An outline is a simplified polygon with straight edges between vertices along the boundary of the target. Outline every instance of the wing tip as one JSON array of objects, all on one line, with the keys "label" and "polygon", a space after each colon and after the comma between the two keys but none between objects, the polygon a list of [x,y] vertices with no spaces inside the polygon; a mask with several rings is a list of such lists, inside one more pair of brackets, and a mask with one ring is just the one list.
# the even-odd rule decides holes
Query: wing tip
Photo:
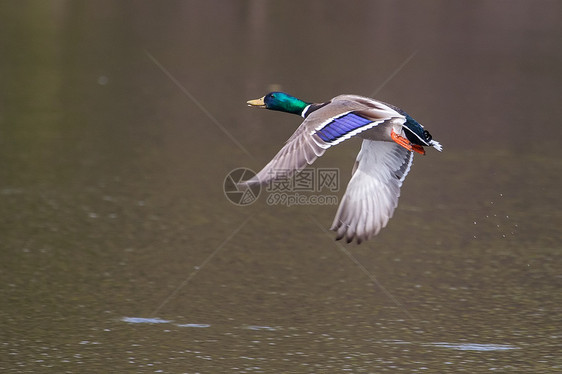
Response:
[{"label": "wing tip", "polygon": [[358,246],[365,241],[370,240],[380,230],[376,230],[376,233],[370,232],[362,234],[358,234],[353,230],[351,230],[349,225],[347,225],[341,221],[334,223],[329,230],[336,231],[335,241],[339,241],[345,239],[346,243],[351,243],[355,240]]}]

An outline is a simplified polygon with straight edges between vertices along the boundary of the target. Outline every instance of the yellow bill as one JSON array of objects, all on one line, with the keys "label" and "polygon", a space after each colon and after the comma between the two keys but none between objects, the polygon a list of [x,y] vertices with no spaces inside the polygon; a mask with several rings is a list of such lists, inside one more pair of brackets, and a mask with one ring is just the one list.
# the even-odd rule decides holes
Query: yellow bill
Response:
[{"label": "yellow bill", "polygon": [[264,100],[265,96],[258,99],[251,100],[247,101],[247,103],[249,106],[261,108],[265,108],[266,106]]}]

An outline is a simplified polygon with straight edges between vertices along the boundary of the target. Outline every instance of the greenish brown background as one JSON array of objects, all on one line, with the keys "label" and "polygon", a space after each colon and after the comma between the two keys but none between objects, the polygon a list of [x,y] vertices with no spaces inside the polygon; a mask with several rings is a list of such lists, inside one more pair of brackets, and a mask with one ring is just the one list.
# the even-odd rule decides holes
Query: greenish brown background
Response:
[{"label": "greenish brown background", "polygon": [[[0,2],[0,366],[2,373],[130,373],[432,372],[503,372],[554,373],[561,372],[561,164],[562,5],[560,1],[208,1],[4,1]],[[374,278],[364,274],[327,232],[337,206],[269,206],[263,199],[248,207],[233,206],[223,195],[223,179],[233,168],[248,167],[257,171],[266,164],[301,121],[295,116],[246,108],[246,100],[261,96],[276,86],[303,99],[320,102],[344,92],[371,96],[400,106],[428,128],[445,150],[416,157],[393,220],[376,238],[361,245],[345,246]],[[340,198],[361,142],[352,140],[329,151],[314,165],[341,169]]]}]

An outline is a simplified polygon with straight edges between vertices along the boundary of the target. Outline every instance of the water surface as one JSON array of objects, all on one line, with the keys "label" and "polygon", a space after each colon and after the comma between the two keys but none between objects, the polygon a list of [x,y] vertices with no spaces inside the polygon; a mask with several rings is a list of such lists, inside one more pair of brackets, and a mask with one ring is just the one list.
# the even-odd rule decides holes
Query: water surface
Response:
[{"label": "water surface", "polygon": [[[491,1],[454,2],[314,1],[299,3],[271,1],[172,1],[160,4],[99,1],[25,1],[0,4],[0,195],[0,370],[7,373],[159,372],[164,373],[279,372],[515,372],[554,373],[562,371],[561,347],[560,178],[560,89],[562,81],[561,2]],[[370,95],[401,106],[426,126],[445,149],[416,158],[392,221],[375,239],[360,245],[339,245],[327,231],[337,208],[333,205],[268,206],[264,195],[247,207],[234,206],[223,194],[224,177],[238,166],[258,170],[267,163],[300,122],[296,116],[248,109],[244,101],[261,96],[274,87],[311,101],[323,101],[343,92]],[[351,140],[327,152],[314,166],[339,169],[340,187],[334,194],[341,197],[361,142]]]}]

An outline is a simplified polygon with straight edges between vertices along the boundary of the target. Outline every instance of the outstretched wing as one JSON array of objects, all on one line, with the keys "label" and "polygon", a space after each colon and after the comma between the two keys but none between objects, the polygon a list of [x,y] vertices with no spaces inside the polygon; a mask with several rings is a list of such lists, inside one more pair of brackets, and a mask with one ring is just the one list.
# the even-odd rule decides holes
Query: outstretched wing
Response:
[{"label": "outstretched wing", "polygon": [[326,149],[366,130],[370,129],[394,118],[403,118],[401,114],[391,108],[372,101],[358,102],[356,97],[352,97],[348,95],[343,95],[335,98],[328,104],[311,113],[287,141],[283,147],[263,169],[253,178],[241,184],[266,184],[280,176],[288,177],[310,165],[319,157],[323,155]]},{"label": "outstretched wing", "polygon": [[344,196],[340,204],[333,223],[331,229],[337,232],[337,240],[344,238],[349,242],[356,238],[358,243],[369,239],[380,231],[388,222],[397,206],[402,183],[410,169],[413,159],[413,152],[407,150],[396,143],[364,140],[356,161],[353,175],[348,185]]}]

